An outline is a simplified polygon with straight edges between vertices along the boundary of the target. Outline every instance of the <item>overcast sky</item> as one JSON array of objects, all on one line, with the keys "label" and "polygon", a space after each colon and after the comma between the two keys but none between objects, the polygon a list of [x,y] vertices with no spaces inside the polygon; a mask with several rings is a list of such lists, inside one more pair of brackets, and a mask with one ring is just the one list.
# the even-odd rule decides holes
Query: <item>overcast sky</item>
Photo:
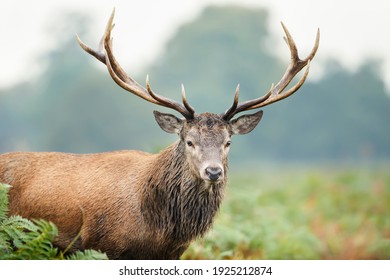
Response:
[{"label": "overcast sky", "polygon": [[[48,30],[57,28],[50,25],[57,23],[59,18],[68,11],[76,11],[90,15],[95,25],[89,37],[84,39],[89,44],[95,46],[99,41],[112,8],[116,6],[115,31],[115,51],[123,66],[131,65],[132,74],[149,63],[158,55],[165,42],[172,36],[179,25],[194,19],[205,6],[212,4],[220,5],[233,3],[251,7],[269,7],[270,15],[268,24],[271,34],[269,41],[270,48],[288,63],[288,51],[282,39],[283,33],[279,22],[284,21],[295,39],[302,56],[306,55],[313,46],[317,27],[321,29],[320,49],[312,65],[312,78],[319,77],[323,70],[322,65],[329,58],[333,58],[352,71],[368,58],[378,59],[383,62],[380,72],[390,90],[390,2],[383,0],[372,0],[368,1],[356,0],[223,0],[166,0],[162,1],[142,0],[106,0],[102,1],[94,0],[1,0],[0,21],[1,42],[0,47],[0,87],[10,86],[20,81],[32,79],[42,68],[37,57],[56,46],[58,37]],[[78,30],[70,30],[65,36],[73,36]],[[130,38],[137,38],[140,44],[134,44]]]}]

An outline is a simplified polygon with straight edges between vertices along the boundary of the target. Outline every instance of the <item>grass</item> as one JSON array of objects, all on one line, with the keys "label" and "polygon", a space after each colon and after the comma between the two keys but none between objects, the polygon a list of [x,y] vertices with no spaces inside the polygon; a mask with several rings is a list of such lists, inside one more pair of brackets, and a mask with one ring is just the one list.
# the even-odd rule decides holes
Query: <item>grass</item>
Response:
[{"label": "grass", "polygon": [[318,170],[309,170],[302,168],[288,169],[282,168],[278,170],[262,169],[246,174],[231,174],[229,187],[220,212],[211,231],[203,238],[194,242],[181,258],[183,259],[390,259],[390,169],[361,168],[336,170],[329,168]]}]

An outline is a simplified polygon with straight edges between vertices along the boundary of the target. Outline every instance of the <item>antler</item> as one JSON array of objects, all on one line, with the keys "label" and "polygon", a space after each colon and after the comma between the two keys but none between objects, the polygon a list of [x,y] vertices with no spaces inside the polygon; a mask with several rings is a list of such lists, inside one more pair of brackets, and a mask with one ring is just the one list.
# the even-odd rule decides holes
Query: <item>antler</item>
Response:
[{"label": "antler", "polygon": [[[260,108],[288,97],[297,91],[304,83],[309,72],[310,62],[314,57],[319,46],[320,32],[318,28],[317,32],[315,44],[311,52],[307,58],[303,60],[299,59],[297,48],[291,35],[283,23],[281,22],[283,28],[286,36],[284,38],[289,47],[291,54],[291,59],[290,64],[282,78],[275,86],[273,84],[267,94],[259,98],[239,103],[238,104],[239,89],[239,85],[237,86],[234,98],[233,104],[226,112],[221,115],[224,120],[229,121],[235,115],[240,112]],[[305,66],[307,66],[304,74],[297,84],[296,84],[288,90],[284,92],[283,91],[289,84],[292,80]]]},{"label": "antler", "polygon": [[114,27],[113,21],[115,13],[115,9],[114,9],[107,24],[105,32],[101,40],[97,51],[84,44],[78,36],[77,37],[78,42],[85,51],[106,65],[109,73],[115,82],[124,89],[152,103],[162,106],[170,108],[179,112],[188,120],[193,119],[195,112],[194,108],[187,101],[184,88],[182,84],[182,99],[183,105],[166,97],[161,96],[153,92],[150,86],[149,77],[146,78],[146,89],[129,76],[126,73],[117,61],[112,51],[112,43],[111,32]]}]

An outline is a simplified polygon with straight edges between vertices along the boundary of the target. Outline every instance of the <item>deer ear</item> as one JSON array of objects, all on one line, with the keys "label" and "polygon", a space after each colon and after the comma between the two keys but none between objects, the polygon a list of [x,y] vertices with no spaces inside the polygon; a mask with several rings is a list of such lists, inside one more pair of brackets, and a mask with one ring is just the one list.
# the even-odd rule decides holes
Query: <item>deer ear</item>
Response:
[{"label": "deer ear", "polygon": [[162,129],[166,132],[179,134],[182,128],[183,124],[183,120],[182,120],[171,114],[167,114],[156,111],[153,111],[156,120],[161,129]]},{"label": "deer ear", "polygon": [[244,115],[230,121],[231,128],[233,134],[246,134],[252,131],[257,125],[260,121],[262,117],[263,113],[263,111],[258,111],[257,113]]}]

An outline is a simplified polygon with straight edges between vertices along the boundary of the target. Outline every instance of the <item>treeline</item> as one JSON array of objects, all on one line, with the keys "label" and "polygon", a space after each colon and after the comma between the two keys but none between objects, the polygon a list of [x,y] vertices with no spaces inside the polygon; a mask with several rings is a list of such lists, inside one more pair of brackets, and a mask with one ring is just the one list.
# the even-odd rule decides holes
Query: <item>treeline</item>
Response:
[{"label": "treeline", "polygon": [[[164,110],[124,92],[112,82],[108,74],[97,69],[99,63],[81,51],[73,36],[44,58],[48,66],[44,74],[37,79],[0,92],[0,152],[20,150],[45,151],[59,151],[85,153],[119,149],[141,149],[154,152],[172,142],[176,138],[163,133],[154,122],[152,110]],[[369,61],[354,72],[349,72],[334,61],[329,61],[325,77],[315,83],[308,80],[297,95],[264,109],[264,115],[261,125],[249,136],[238,136],[233,139],[232,160],[348,160],[353,161],[390,159],[390,99],[377,72],[379,61]],[[180,82],[185,84],[189,101],[199,112],[206,111],[221,113],[230,106],[237,83],[241,85],[241,100],[254,98],[264,94],[273,82],[278,82],[287,65],[268,52],[265,42],[268,34],[267,27],[268,13],[263,9],[253,10],[232,6],[228,7],[209,7],[194,21],[183,25],[165,47],[165,52],[144,71],[150,74],[152,87],[159,93],[175,99],[180,98]],[[135,78],[142,83],[146,76],[141,75]]]}]

